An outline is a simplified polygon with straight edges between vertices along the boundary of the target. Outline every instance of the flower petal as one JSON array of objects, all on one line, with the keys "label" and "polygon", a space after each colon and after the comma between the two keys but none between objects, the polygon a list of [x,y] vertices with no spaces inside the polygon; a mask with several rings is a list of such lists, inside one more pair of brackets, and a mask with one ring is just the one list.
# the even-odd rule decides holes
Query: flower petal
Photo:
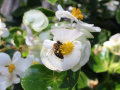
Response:
[{"label": "flower petal", "polygon": [[47,53],[52,54],[50,53],[51,49],[45,48],[43,45],[43,47],[40,54],[42,63],[48,68],[52,70],[56,70],[57,72],[57,69],[52,65],[48,59],[46,52]]},{"label": "flower petal", "polygon": [[57,18],[60,20],[62,18],[67,18],[72,20],[73,21],[79,22],[77,21],[79,20],[70,13],[71,12],[65,11],[58,11],[60,10],[56,11],[56,13],[55,13]]},{"label": "flower petal", "polygon": [[88,62],[90,55],[91,50],[91,46],[89,41],[84,41],[86,42],[83,42],[81,46],[82,46],[82,50],[81,54],[82,52],[80,60],[78,64],[72,68],[72,71],[77,71],[78,70],[84,65]]},{"label": "flower petal", "polygon": [[10,56],[8,54],[4,53],[0,53],[0,66],[5,66],[10,64],[11,62]]},{"label": "flower petal", "polygon": [[75,29],[70,30],[68,29],[58,28],[60,29],[55,29],[51,31],[54,36],[54,38],[53,36],[54,41],[62,41],[60,42],[72,41],[78,38],[82,35],[82,33]]},{"label": "flower petal", "polygon": [[0,84],[0,90],[5,90],[9,87],[8,86],[6,81],[2,81]]},{"label": "flower petal", "polygon": [[79,21],[77,25],[77,28],[78,26],[81,30],[82,28],[89,31],[90,32],[100,32],[101,30],[101,28],[97,27],[94,26],[94,24],[90,24],[80,21]]},{"label": "flower petal", "polygon": [[46,48],[52,49],[54,43],[57,43],[55,41],[47,40],[46,39],[43,43],[43,46]]},{"label": "flower petal", "polygon": [[7,28],[3,28],[2,32],[3,31],[2,37],[4,38],[8,36],[9,36],[9,32]]},{"label": "flower petal", "polygon": [[40,33],[39,38],[42,43],[45,39],[52,39],[52,35],[51,37],[50,32],[47,31],[45,32]]},{"label": "flower petal", "polygon": [[19,60],[21,60],[21,53],[18,51],[16,51],[13,56],[12,60],[13,64],[17,62]]}]

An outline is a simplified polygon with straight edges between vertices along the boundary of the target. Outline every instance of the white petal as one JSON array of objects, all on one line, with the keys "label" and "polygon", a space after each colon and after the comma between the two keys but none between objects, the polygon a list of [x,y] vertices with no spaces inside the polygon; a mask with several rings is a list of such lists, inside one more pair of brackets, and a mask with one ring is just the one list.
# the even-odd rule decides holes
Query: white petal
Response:
[{"label": "white petal", "polygon": [[51,37],[50,32],[47,31],[45,32],[40,33],[39,38],[41,42],[42,42],[47,39],[52,39],[52,35]]},{"label": "white petal", "polygon": [[46,39],[43,43],[43,46],[46,48],[52,49],[54,43],[57,43],[55,41],[47,40]]},{"label": "white petal", "polygon": [[82,46],[82,50],[81,54],[82,52],[80,60],[78,64],[72,68],[72,71],[77,71],[78,70],[84,65],[88,62],[90,55],[91,50],[91,46],[89,41],[84,41],[86,42],[83,42],[81,46]]},{"label": "white petal", "polygon": [[59,11],[55,11],[57,12],[55,13],[57,18],[60,20],[62,18],[67,18],[72,20],[72,21],[76,20],[74,21],[78,21],[76,17],[75,17],[69,12],[64,10],[61,5],[59,5],[57,6],[58,10]]},{"label": "white petal", "polygon": [[64,11],[64,10],[60,4],[57,6],[57,7],[59,11]]},{"label": "white petal", "polygon": [[27,68],[32,65],[33,62],[35,58],[33,55],[28,55],[25,61],[25,62],[27,66]]},{"label": "white petal", "polygon": [[0,65],[3,66],[9,65],[11,62],[10,56],[8,54],[4,53],[0,53]]},{"label": "white petal", "polygon": [[15,68],[14,73],[19,75],[21,78],[23,74],[28,67],[26,66],[29,66],[25,63],[25,59],[19,59],[18,61],[13,64],[15,64]]},{"label": "white petal", "polygon": [[48,68],[52,70],[57,70],[48,60],[47,53],[52,54],[50,53],[51,49],[46,48],[43,46],[40,54],[41,60],[44,65]]},{"label": "white petal", "polygon": [[78,23],[78,28],[79,26],[82,30],[82,28],[89,31],[90,32],[100,32],[101,30],[101,28],[97,27],[94,26],[94,24],[90,24],[80,21]]},{"label": "white petal", "polygon": [[21,53],[17,51],[16,51],[13,56],[12,60],[13,64],[17,62],[19,60],[21,60]]},{"label": "white petal", "polygon": [[17,77],[17,75],[13,75],[13,79],[12,80],[13,84],[17,84],[20,83],[20,78]]},{"label": "white petal", "polygon": [[[76,43],[73,45],[75,45],[74,49],[72,53],[68,55],[64,55],[64,59],[61,59],[54,55],[56,54],[52,53],[54,54],[47,54],[49,55],[45,58],[44,59],[44,60],[41,58],[42,61],[46,60],[44,61],[46,61],[50,63],[51,63],[51,65],[55,67],[57,70],[58,71],[64,71],[72,68],[79,62],[81,55],[81,43],[79,41],[75,41],[72,43]],[[46,62],[42,63],[46,65],[47,68],[47,66]]]},{"label": "white petal", "polygon": [[4,38],[8,36],[9,36],[9,32],[7,28],[3,28],[2,32],[3,31],[2,37],[4,37]]},{"label": "white petal", "polygon": [[26,44],[30,46],[32,45],[33,37],[33,35],[31,30],[26,24],[25,27],[27,31]]},{"label": "white petal", "polygon": [[26,41],[25,41],[28,46],[32,46],[33,44],[32,40],[27,36],[26,39]]},{"label": "white petal", "polygon": [[9,76],[8,68],[4,66],[0,66],[0,73],[1,77],[2,75],[7,77],[8,76]]},{"label": "white petal", "polygon": [[73,21],[79,22],[77,21],[79,20],[70,13],[71,12],[65,11],[56,11],[56,17],[60,20],[62,18],[67,18],[72,20]]},{"label": "white petal", "polygon": [[8,87],[7,83],[8,82],[4,81],[0,83],[0,90],[6,90]]},{"label": "white petal", "polygon": [[3,66],[0,66],[0,90],[6,90],[6,89],[9,85],[7,83],[9,80],[9,75],[10,75],[8,71],[8,68]]},{"label": "white petal", "polygon": [[111,41],[107,41],[103,43],[103,46],[107,48],[110,48],[116,44]]},{"label": "white petal", "polygon": [[[76,29],[81,31],[80,32],[84,33],[81,35],[84,36],[86,38],[94,38],[94,36],[88,31],[82,28],[83,29]],[[81,37],[80,36],[80,38],[81,38]]]},{"label": "white petal", "polygon": [[120,42],[120,33],[118,33],[116,34],[112,36],[111,35],[110,41],[115,41]]},{"label": "white petal", "polygon": [[53,36],[54,41],[62,41],[60,42],[72,41],[78,38],[83,34],[77,30],[73,29],[72,30],[60,28],[58,29],[56,29],[51,31],[54,36],[54,38]]}]

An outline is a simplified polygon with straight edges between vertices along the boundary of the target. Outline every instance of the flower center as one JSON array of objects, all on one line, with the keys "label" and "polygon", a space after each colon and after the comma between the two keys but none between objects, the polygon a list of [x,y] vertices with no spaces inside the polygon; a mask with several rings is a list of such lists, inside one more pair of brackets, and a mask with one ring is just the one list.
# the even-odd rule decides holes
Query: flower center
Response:
[{"label": "flower center", "polygon": [[72,42],[66,42],[68,43],[64,43],[60,46],[59,50],[60,50],[62,55],[66,55],[72,52],[74,48],[74,44],[73,46]]},{"label": "flower center", "polygon": [[40,63],[36,61],[31,64],[35,65],[33,64],[38,64]]},{"label": "flower center", "polygon": [[15,65],[14,64],[10,64],[9,66],[8,64],[8,69],[11,74],[15,69]]},{"label": "flower center", "polygon": [[83,16],[79,8],[75,9],[77,8],[73,7],[72,15],[76,17],[77,19],[82,20],[83,20]]}]

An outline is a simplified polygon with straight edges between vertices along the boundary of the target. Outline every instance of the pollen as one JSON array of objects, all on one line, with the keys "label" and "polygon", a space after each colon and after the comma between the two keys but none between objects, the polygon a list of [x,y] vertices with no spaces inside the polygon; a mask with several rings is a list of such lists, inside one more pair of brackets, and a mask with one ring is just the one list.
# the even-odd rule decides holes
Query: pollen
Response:
[{"label": "pollen", "polygon": [[77,19],[82,20],[83,20],[83,15],[78,7],[77,10],[74,6],[73,8],[72,15],[76,17]]},{"label": "pollen", "polygon": [[38,64],[40,63],[36,61],[31,64],[35,65],[33,64]]},{"label": "pollen", "polygon": [[61,45],[59,50],[60,50],[62,55],[66,55],[70,54],[73,50],[74,48],[74,44],[73,46],[72,42],[66,42],[68,43],[64,43]]},{"label": "pollen", "polygon": [[8,69],[11,74],[15,69],[15,65],[14,64],[10,64],[9,66],[8,64]]}]

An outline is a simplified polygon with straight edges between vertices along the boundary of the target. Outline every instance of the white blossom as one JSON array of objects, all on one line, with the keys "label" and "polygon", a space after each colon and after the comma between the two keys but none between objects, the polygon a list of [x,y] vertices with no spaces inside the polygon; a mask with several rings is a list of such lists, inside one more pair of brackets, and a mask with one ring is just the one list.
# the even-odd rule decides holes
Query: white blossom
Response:
[{"label": "white blossom", "polygon": [[[48,68],[52,70],[59,71],[63,71],[71,69],[74,71],[76,71],[80,68],[85,64],[86,64],[89,59],[90,53],[90,45],[89,41],[85,40],[87,41],[76,41],[76,39],[80,37],[82,34],[82,33],[76,30],[63,29],[57,28],[59,29],[55,29],[51,31],[54,37],[53,36],[53,41],[49,40],[45,40],[43,44],[43,46],[41,52],[41,60],[44,65]],[[57,51],[56,51],[56,47],[55,49],[54,46],[57,42],[58,45],[58,40],[60,44],[61,42],[61,45],[59,47]],[[58,55],[62,54],[63,57],[59,56],[58,57],[55,53],[55,51],[58,53]],[[60,53],[57,52],[62,52]]]},{"label": "white blossom", "polygon": [[4,38],[8,36],[9,34],[8,29],[6,27],[5,23],[2,22],[0,17],[0,37],[3,37]]},{"label": "white blossom", "polygon": [[107,48],[113,53],[116,55],[120,55],[120,33],[118,33],[110,37],[109,41],[104,42],[104,44],[103,44],[105,48]]},{"label": "white blossom", "polygon": [[[69,18],[71,21],[72,22],[70,26],[69,24],[70,27],[68,28],[73,28],[73,27],[80,31],[80,32],[84,32],[83,33],[86,38],[93,38],[93,35],[89,32],[99,32],[102,30],[98,27],[95,27],[94,24],[89,24],[82,21],[78,19],[70,12],[66,11],[59,5],[58,6],[58,11],[56,11],[56,17],[60,20],[62,18]],[[76,23],[73,23],[74,20]],[[65,26],[66,28],[66,25]]]},{"label": "white blossom", "polygon": [[41,11],[37,10],[30,10],[26,12],[23,17],[23,23],[26,25],[30,26],[34,31],[39,32],[46,28],[47,27],[49,22],[48,19]]},{"label": "white blossom", "polygon": [[111,11],[115,11],[116,10],[118,5],[119,5],[119,1],[113,0],[111,0],[104,5],[108,7],[106,8]]},{"label": "white blossom", "polygon": [[23,58],[21,58],[21,56],[20,51],[19,53],[18,51],[14,53],[12,60],[11,59],[9,55],[5,53],[0,53],[0,59],[1,57],[0,62],[0,80],[2,80],[0,83],[0,90],[7,90],[5,89],[13,84],[16,84],[20,82],[20,77],[19,79],[18,74],[21,78],[22,76],[24,71],[27,69],[26,66],[25,62]]}]

